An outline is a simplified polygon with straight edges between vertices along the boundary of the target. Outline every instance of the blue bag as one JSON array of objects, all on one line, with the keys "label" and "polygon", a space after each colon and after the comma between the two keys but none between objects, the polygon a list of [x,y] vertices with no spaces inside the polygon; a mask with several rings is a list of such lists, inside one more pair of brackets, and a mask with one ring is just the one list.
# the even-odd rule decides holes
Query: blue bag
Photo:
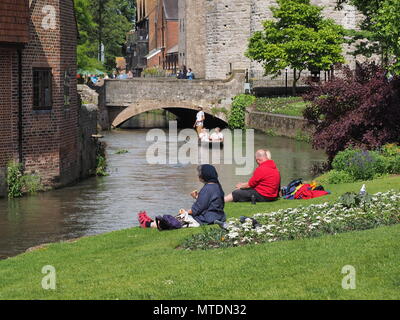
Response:
[{"label": "blue bag", "polygon": [[161,231],[166,230],[171,230],[178,229],[182,228],[182,223],[174,217],[171,215],[166,215],[162,216],[157,216],[156,219],[157,228]]}]

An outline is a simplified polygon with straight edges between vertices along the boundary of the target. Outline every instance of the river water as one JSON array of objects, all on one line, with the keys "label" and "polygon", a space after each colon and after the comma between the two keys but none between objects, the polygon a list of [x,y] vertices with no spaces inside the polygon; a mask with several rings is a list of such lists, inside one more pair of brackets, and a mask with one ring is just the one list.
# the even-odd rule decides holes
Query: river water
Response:
[{"label": "river water", "polygon": [[[196,165],[168,164],[148,164],[146,160],[146,151],[153,142],[146,142],[146,130],[120,130],[104,133],[104,140],[107,144],[108,162],[110,176],[101,178],[94,177],[81,182],[73,186],[36,195],[12,200],[0,199],[0,259],[24,252],[27,248],[45,243],[53,242],[129,228],[138,225],[136,214],[141,210],[145,210],[152,216],[163,214],[175,214],[179,208],[190,208],[193,201],[189,194],[192,190],[201,188],[196,171]],[[270,137],[262,133],[255,133],[255,148],[269,148],[276,163],[281,172],[283,185],[296,178],[312,179],[310,169],[312,165],[326,159],[323,153],[312,149],[309,144],[281,137]],[[249,176],[235,176],[235,169],[240,166],[226,164],[216,165],[222,185],[226,193],[230,192],[238,182],[246,182]],[[127,154],[115,154],[120,149],[129,150]]]}]

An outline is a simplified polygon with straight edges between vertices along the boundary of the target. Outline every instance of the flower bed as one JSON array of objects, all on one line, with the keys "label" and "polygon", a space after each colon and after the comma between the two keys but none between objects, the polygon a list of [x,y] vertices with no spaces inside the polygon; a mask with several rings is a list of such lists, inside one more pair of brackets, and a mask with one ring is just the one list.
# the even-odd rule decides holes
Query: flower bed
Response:
[{"label": "flower bed", "polygon": [[390,191],[383,193],[378,193],[372,196],[361,197],[354,194],[347,194],[336,202],[319,204],[279,210],[275,212],[257,214],[253,216],[261,225],[254,228],[252,220],[248,219],[242,224],[239,219],[229,220],[227,231],[215,229],[205,229],[202,233],[194,235],[186,240],[182,247],[189,249],[204,249],[239,246],[241,245],[262,243],[313,237],[350,231],[362,230],[400,223],[400,192]]}]

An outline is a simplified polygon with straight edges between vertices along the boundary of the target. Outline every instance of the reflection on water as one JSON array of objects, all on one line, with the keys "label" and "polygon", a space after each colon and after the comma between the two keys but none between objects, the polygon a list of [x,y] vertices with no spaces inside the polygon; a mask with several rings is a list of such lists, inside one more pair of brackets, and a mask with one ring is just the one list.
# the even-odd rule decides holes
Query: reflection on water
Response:
[{"label": "reflection on water", "polygon": [[[190,208],[192,201],[189,194],[192,190],[201,188],[196,175],[196,165],[149,165],[146,161],[146,150],[151,143],[146,141],[146,130],[121,130],[105,133],[104,139],[108,145],[108,159],[110,176],[102,178],[91,178],[71,187],[14,200],[0,199],[0,257],[12,256],[22,252],[28,248],[40,244],[107,232],[137,226],[136,213],[141,210],[146,210],[152,216],[160,214],[175,214],[179,208]],[[255,148],[269,148],[281,172],[283,185],[296,178],[310,179],[310,169],[313,163],[325,160],[324,154],[314,150],[308,144],[280,137],[269,137],[260,133],[255,134]],[[236,165],[216,165],[225,193],[231,192],[236,183],[246,181],[250,176],[235,176]],[[125,149],[130,153],[117,155],[116,150]]]}]

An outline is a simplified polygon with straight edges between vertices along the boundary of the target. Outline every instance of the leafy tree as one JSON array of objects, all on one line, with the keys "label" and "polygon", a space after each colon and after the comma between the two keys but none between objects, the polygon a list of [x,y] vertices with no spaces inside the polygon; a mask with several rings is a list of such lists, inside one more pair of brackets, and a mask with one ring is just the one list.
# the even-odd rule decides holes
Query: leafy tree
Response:
[{"label": "leafy tree", "polygon": [[375,149],[387,143],[400,142],[400,78],[395,78],[391,81],[387,80],[384,69],[375,64],[364,64],[358,66],[356,72],[351,72],[349,68],[344,68],[344,77],[336,78],[332,81],[315,85],[309,93],[304,96],[305,100],[311,102],[304,111],[304,116],[316,129],[312,139],[314,147],[325,150],[331,161],[338,152],[350,146],[354,146],[364,149]]},{"label": "leafy tree", "polygon": [[100,41],[105,45],[105,65],[110,71],[115,65],[115,57],[124,55],[123,48],[126,38],[126,33],[132,29],[135,17],[136,9],[135,0],[90,0],[91,4],[91,11],[95,21],[98,26],[97,31],[97,36],[95,40],[96,44],[99,46]]},{"label": "leafy tree", "polygon": [[332,66],[337,63],[343,63],[342,46],[344,42],[344,29],[332,20],[323,18],[321,7],[310,4],[310,0],[276,0],[279,6],[271,8],[273,14],[274,20],[268,20],[264,22],[264,30],[254,33],[250,39],[246,56],[253,60],[263,63],[266,74],[271,74],[276,76],[280,75],[283,69],[289,67],[294,70],[293,91],[295,92],[298,80],[304,70],[330,70]]},{"label": "leafy tree", "polygon": [[78,68],[86,70],[103,69],[102,63],[97,60],[97,48],[96,44],[93,40],[96,36],[97,25],[94,21],[94,19],[90,10],[90,0],[75,0],[74,2],[79,32],[79,36],[77,52],[78,64]]},{"label": "leafy tree", "polygon": [[[123,56],[123,46],[125,42],[127,32],[132,29],[135,16],[136,5],[134,0],[74,0],[77,19],[80,37],[78,45],[78,67],[84,69],[97,69],[104,70],[104,68],[111,70],[115,65],[115,56]],[[99,44],[101,40],[105,47],[105,66],[98,60],[99,54]]]},{"label": "leafy tree", "polygon": [[360,26],[361,30],[357,31],[353,30],[347,33],[353,37],[352,41],[357,43],[357,49],[354,54],[362,54],[369,57],[375,54],[380,55],[383,66],[397,74],[400,74],[400,62],[397,60],[400,55],[400,1],[396,0],[337,0],[340,9],[345,2],[353,5],[365,16]]}]

